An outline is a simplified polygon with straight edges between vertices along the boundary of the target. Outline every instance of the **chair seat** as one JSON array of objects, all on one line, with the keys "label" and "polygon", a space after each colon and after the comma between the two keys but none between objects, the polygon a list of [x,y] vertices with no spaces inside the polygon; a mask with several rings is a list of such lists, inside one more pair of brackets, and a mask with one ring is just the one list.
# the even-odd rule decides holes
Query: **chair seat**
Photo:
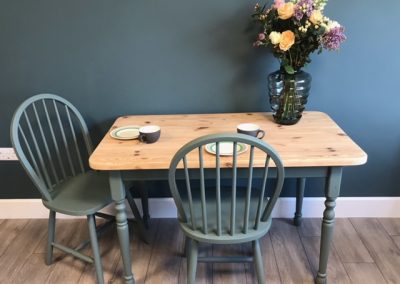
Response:
[{"label": "chair seat", "polygon": [[[243,233],[244,224],[245,202],[245,198],[246,188],[238,188],[236,196],[235,235],[230,235],[231,204],[230,189],[221,188],[221,220],[222,236],[217,236],[217,213],[215,193],[215,188],[206,188],[206,197],[207,202],[206,206],[208,235],[203,233],[202,226],[201,200],[198,194],[192,196],[194,209],[196,213],[195,222],[196,226],[196,230],[192,229],[191,221],[189,217],[187,222],[179,222],[184,233],[189,237],[201,242],[220,244],[229,243],[229,244],[247,242],[258,239],[267,233],[271,225],[271,219],[264,222],[260,222],[258,229],[254,230],[254,223],[249,223],[247,233]],[[255,220],[257,212],[259,197],[257,195],[258,189],[253,189],[250,203],[249,220]],[[189,212],[189,206],[184,193],[182,199],[186,212]]]},{"label": "chair seat", "polygon": [[44,206],[59,213],[76,216],[84,216],[93,214],[100,210],[112,202],[109,186],[108,173],[89,171],[87,172],[73,177],[55,187],[54,191],[56,194],[51,201],[43,200]]}]

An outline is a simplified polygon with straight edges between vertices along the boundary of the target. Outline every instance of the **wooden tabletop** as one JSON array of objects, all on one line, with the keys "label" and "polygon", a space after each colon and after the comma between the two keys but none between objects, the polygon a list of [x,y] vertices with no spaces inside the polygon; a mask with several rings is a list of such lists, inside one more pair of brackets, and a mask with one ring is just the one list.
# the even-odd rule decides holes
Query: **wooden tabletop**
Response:
[{"label": "wooden tabletop", "polygon": [[[162,115],[152,115],[126,116],[118,118],[110,130],[118,127],[130,125],[159,125],[161,129],[161,137],[156,143],[146,144],[136,140],[122,141],[114,139],[107,133],[95,150],[89,160],[90,167],[96,170],[147,170],[168,169],[171,159],[178,149],[191,140],[203,135],[215,133],[228,132],[235,133],[237,125],[241,123],[255,123],[267,132],[263,140],[273,146],[279,153],[286,167],[350,166],[361,165],[367,162],[367,154],[326,114],[319,112],[305,112],[300,122],[295,125],[289,126],[278,125],[273,120],[271,113],[234,113],[212,114]],[[209,162],[209,167],[215,159],[211,159],[212,155],[207,153]],[[229,166],[231,157],[226,157],[225,166]],[[263,160],[260,159],[259,166],[263,166]]]}]

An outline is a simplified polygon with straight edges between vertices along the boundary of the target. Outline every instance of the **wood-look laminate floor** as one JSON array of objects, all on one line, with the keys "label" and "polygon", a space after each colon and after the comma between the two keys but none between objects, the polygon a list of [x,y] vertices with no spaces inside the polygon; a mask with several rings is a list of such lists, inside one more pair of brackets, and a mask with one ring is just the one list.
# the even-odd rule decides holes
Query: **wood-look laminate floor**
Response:
[{"label": "wood-look laminate floor", "polygon": [[[335,233],[328,270],[328,283],[400,283],[400,219],[353,218],[355,219],[337,219]],[[56,262],[48,267],[44,264],[47,220],[0,220],[0,283],[95,283],[94,267],[79,260],[55,251]],[[305,219],[300,228],[294,227],[289,219],[274,219],[272,228],[262,241],[262,246],[267,283],[313,283],[318,264],[320,219]],[[186,260],[181,256],[183,239],[176,220],[166,219],[158,219],[151,222],[151,244],[146,244],[139,240],[135,233],[131,234],[131,245],[133,260],[133,269],[137,283],[186,283]],[[256,283],[254,270],[251,264],[198,264],[197,283]],[[122,264],[115,230],[113,228],[100,239],[102,258],[106,283],[122,283]],[[81,240],[88,237],[85,220],[65,220],[57,220],[57,241],[72,246],[79,244]],[[232,246],[218,246],[202,245],[200,254],[247,254],[250,250],[250,245]],[[86,253],[90,253],[90,249],[85,249]]]}]

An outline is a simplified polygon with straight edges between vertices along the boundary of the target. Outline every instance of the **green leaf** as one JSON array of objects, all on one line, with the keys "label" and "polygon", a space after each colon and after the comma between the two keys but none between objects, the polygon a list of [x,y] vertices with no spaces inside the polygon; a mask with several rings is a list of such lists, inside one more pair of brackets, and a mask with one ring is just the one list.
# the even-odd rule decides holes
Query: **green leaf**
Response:
[{"label": "green leaf", "polygon": [[284,70],[285,68],[286,73],[290,74],[294,74],[295,72],[295,71],[291,65],[284,65]]}]

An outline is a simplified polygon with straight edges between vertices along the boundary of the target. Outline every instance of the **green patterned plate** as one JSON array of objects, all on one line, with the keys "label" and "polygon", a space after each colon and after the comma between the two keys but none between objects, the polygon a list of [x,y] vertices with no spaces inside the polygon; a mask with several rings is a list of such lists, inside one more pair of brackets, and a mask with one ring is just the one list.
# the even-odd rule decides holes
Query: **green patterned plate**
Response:
[{"label": "green patterned plate", "polygon": [[110,136],[116,139],[123,140],[129,140],[138,138],[139,134],[139,130],[140,126],[132,125],[128,126],[125,126],[114,129],[110,132]]},{"label": "green patterned plate", "polygon": [[[220,155],[223,156],[232,156],[233,154],[233,142],[221,142],[219,143],[220,149]],[[244,152],[248,150],[246,149],[248,148],[247,145],[239,142],[236,144],[237,154],[245,153]],[[215,155],[216,153],[216,143],[210,143],[206,145],[205,146],[205,150],[210,153]]]}]

